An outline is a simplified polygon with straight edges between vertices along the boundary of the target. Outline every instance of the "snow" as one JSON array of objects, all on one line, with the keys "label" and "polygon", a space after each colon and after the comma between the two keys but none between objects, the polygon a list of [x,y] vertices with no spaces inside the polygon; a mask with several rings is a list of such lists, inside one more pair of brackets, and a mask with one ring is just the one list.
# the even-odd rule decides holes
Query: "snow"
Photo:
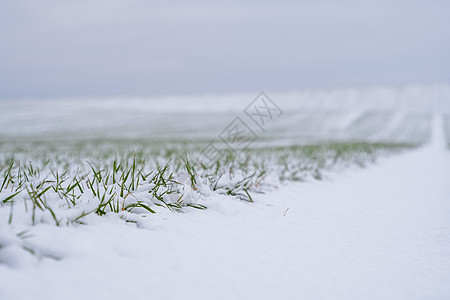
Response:
[{"label": "snow", "polygon": [[[255,299],[444,299],[450,297],[450,184],[450,154],[446,149],[441,116],[432,119],[432,139],[426,146],[385,160],[367,169],[353,169],[339,174],[331,172],[323,182],[290,183],[266,194],[254,195],[255,204],[211,194],[206,211],[192,209],[185,213],[172,213],[166,210],[138,219],[138,224],[127,224],[113,214],[101,217],[89,216],[88,225],[67,227],[39,224],[29,229],[28,238],[20,240],[6,226],[1,229],[0,244],[8,245],[1,249],[0,260],[9,264],[0,264],[0,299]],[[33,256],[19,247],[20,243],[26,243],[42,255]]]}]

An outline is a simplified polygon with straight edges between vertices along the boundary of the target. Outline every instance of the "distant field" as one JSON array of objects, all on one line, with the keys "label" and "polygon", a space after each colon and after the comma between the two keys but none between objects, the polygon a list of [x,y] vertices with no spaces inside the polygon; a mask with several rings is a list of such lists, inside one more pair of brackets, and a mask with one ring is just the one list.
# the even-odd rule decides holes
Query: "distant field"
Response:
[{"label": "distant field", "polygon": [[268,93],[270,97],[284,113],[263,132],[242,112],[258,94],[226,95],[213,95],[197,97],[137,98],[89,99],[28,99],[0,100],[0,143],[5,144],[15,140],[21,143],[25,141],[50,141],[67,142],[97,140],[101,139],[123,141],[142,140],[155,143],[176,141],[191,142],[217,140],[220,133],[235,117],[240,117],[259,136],[256,144],[274,144],[286,146],[322,142],[344,142],[348,141],[410,143],[419,144],[427,141],[431,117],[434,113],[450,115],[450,85],[435,85],[431,86],[379,87],[360,89],[344,89],[309,91],[286,93]]}]

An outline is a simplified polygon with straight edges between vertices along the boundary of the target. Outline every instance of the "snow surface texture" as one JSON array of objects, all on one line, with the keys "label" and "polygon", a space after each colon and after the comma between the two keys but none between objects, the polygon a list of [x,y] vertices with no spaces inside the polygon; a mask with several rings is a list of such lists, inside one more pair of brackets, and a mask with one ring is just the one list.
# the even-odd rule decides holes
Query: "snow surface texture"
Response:
[{"label": "snow surface texture", "polygon": [[[18,238],[16,233],[27,228],[17,228],[14,234],[3,226],[0,236],[1,253],[0,260],[8,264],[0,264],[0,299],[271,299],[445,299],[450,297],[450,184],[450,154],[446,149],[442,117],[433,118],[431,143],[421,148],[386,160],[368,169],[353,169],[320,182],[292,183],[264,195],[255,195],[255,204],[212,194],[206,211],[193,210],[183,214],[176,214],[165,211],[140,220],[139,224],[126,224],[116,216],[91,217],[87,226],[71,227],[58,227],[40,223],[25,233],[33,237]],[[42,255],[32,255],[22,248],[24,244]]]}]

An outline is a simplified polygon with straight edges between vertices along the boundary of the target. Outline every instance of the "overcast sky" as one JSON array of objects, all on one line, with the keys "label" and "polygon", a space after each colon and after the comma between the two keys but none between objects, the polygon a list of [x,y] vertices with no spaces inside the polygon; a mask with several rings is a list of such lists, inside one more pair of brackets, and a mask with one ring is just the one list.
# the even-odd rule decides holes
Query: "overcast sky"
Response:
[{"label": "overcast sky", "polygon": [[225,93],[298,89],[308,87],[320,87],[380,84],[446,82],[450,81],[450,1],[446,0],[353,0],[215,1],[65,0],[42,0],[38,1],[2,0],[0,14],[0,98],[17,97],[40,97],[98,95],[143,95]]}]

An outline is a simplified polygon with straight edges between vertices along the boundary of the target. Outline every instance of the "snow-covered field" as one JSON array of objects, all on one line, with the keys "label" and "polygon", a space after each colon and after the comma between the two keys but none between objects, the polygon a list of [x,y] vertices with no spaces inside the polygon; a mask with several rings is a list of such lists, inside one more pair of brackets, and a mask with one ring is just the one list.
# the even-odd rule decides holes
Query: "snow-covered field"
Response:
[{"label": "snow-covered field", "polygon": [[[12,140],[51,140],[118,139],[156,141],[216,139],[219,133],[237,116],[242,116],[244,109],[258,94],[241,94],[239,95],[210,95],[198,97],[132,98],[93,99],[89,98],[45,99],[0,100],[0,142],[6,143]],[[447,120],[450,116],[450,84],[424,86],[376,87],[360,89],[354,88],[304,91],[285,93],[268,93],[284,113],[281,118],[269,127],[260,138],[285,144],[311,143],[312,140],[339,140],[358,139],[374,141],[425,142],[428,136],[430,115],[434,112],[444,114]]]},{"label": "snow-covered field", "polygon": [[[19,194],[12,212],[10,201],[0,204],[0,299],[347,299],[445,299],[450,297],[450,151],[450,85],[437,85],[299,92],[269,95],[283,111],[283,115],[258,137],[251,154],[254,162],[263,156],[269,164],[263,187],[250,186],[253,203],[202,185],[200,204],[208,207],[204,210],[186,206],[176,212],[156,206],[156,213],[135,213],[127,212],[86,215],[82,224],[71,222],[57,226],[48,212],[38,222],[30,222],[31,208],[25,214],[26,195]],[[74,155],[81,153],[90,159],[100,159],[103,151],[125,151],[135,147],[191,149],[218,139],[219,132],[253,100],[254,95],[214,96],[222,101],[209,102],[212,96],[198,98],[136,99],[125,102],[120,100],[40,100],[0,101],[1,182],[11,154],[24,163],[29,159],[39,161],[39,154],[54,160],[48,164],[62,169],[65,162],[79,163]],[[303,174],[302,181],[280,180],[276,174],[298,166],[300,160]],[[266,155],[279,146],[288,158],[282,162],[288,166],[277,168],[282,161]],[[74,212],[88,202],[54,208],[58,218],[64,210]],[[312,150],[300,145],[321,144],[326,151],[307,152]],[[13,194],[10,187],[0,195],[0,201]],[[362,148],[360,142],[370,142]],[[146,157],[153,152],[143,152]]]}]

